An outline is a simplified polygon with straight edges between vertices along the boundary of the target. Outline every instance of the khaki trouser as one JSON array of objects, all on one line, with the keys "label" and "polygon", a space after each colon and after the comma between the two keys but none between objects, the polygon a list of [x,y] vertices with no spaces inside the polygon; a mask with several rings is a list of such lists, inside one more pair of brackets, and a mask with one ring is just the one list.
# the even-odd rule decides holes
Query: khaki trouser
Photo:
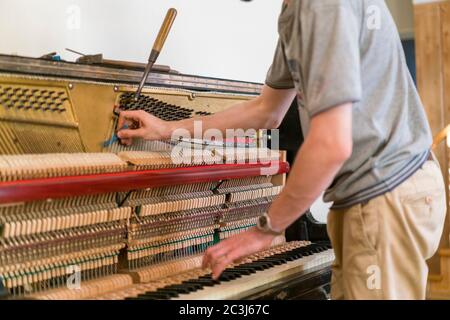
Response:
[{"label": "khaki trouser", "polygon": [[366,204],[362,204],[343,210],[332,210],[329,215],[327,228],[334,250],[336,258],[332,268],[331,299],[425,299],[428,270],[426,260],[432,257],[437,250],[443,229],[446,211],[445,188],[441,172],[437,163],[429,160],[419,171],[393,191],[372,200]]}]

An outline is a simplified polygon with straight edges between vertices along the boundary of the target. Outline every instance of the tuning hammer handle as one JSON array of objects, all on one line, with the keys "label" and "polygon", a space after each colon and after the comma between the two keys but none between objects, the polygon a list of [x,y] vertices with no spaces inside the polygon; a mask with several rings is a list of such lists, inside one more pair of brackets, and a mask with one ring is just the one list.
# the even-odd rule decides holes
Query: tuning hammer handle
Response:
[{"label": "tuning hammer handle", "polygon": [[153,46],[152,53],[150,56],[149,61],[154,62],[155,62],[157,57],[161,51],[163,47],[171,29],[177,15],[177,10],[173,8],[172,8],[170,9],[169,9],[164,20],[157,37]]}]

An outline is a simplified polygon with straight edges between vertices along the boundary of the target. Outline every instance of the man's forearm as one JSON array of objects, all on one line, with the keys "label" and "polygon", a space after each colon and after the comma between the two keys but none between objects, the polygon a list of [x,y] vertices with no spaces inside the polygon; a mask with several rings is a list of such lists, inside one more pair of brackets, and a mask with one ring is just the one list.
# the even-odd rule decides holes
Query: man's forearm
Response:
[{"label": "man's forearm", "polygon": [[[130,146],[135,138],[151,140],[172,139],[174,135],[185,137],[187,133],[191,137],[195,137],[200,128],[201,137],[196,137],[203,139],[205,131],[211,129],[219,130],[223,136],[227,136],[226,129],[241,129],[245,131],[251,129],[255,131],[261,129],[270,129],[277,128],[281,122],[290,106],[296,94],[295,89],[274,89],[264,85],[259,96],[251,100],[239,103],[221,112],[208,116],[171,122],[162,120],[142,110],[132,111],[122,111],[119,116],[118,127],[119,129],[117,134],[122,143]],[[201,128],[196,127],[196,121],[200,122]],[[217,137],[216,132],[210,132],[211,136]]]},{"label": "man's forearm", "polygon": [[[287,182],[285,189],[274,202],[269,210],[272,226],[277,231],[284,230],[303,214],[320,195],[331,183],[346,161],[351,156],[353,144],[352,133],[352,103],[335,106],[317,115],[312,118],[305,142],[300,150]],[[256,228],[251,228],[250,230],[229,238],[215,246],[208,249],[203,260],[203,267],[211,266],[213,278],[217,279],[224,269],[230,264],[237,261],[246,256],[269,247],[273,242],[275,235]]]},{"label": "man's forearm", "polygon": [[203,131],[210,129],[215,129],[225,133],[226,129],[253,129],[257,130],[261,129],[265,129],[272,126],[268,115],[263,113],[263,106],[260,98],[255,99],[239,103],[228,109],[212,115],[201,117],[172,122],[169,123],[167,135],[167,139],[178,129],[188,130],[193,136],[194,132],[194,125],[196,121],[201,121],[201,126]]},{"label": "man's forearm", "polygon": [[202,130],[214,129],[219,130],[223,133],[228,129],[241,129],[245,130],[252,129],[256,130],[263,129],[273,129],[278,127],[290,106],[296,94],[295,89],[289,89],[281,90],[273,89],[267,86],[263,86],[260,96],[251,100],[239,103],[228,109],[212,115],[199,118],[189,119],[169,123],[165,138],[170,138],[176,129],[184,129],[189,131],[193,136],[194,132],[194,121],[202,121]]},{"label": "man's forearm", "polygon": [[327,146],[321,145],[312,145],[311,141],[306,140],[302,147],[293,166],[285,188],[270,208],[269,214],[271,218],[273,226],[275,230],[284,230],[305,213],[327,188],[332,183],[333,179],[343,165],[344,160],[339,157],[330,156],[331,151]]}]

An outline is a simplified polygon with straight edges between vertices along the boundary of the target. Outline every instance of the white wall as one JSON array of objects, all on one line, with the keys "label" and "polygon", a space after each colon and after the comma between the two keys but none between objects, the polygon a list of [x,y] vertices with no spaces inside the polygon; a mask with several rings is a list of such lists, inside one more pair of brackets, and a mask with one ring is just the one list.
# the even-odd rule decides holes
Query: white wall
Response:
[{"label": "white wall", "polygon": [[[179,13],[172,32],[160,57],[159,63],[169,65],[180,72],[234,79],[262,82],[272,59],[277,38],[276,23],[281,6],[281,1],[266,0],[247,3],[238,0],[101,0],[0,0],[0,52],[31,56],[39,56],[55,50],[68,60],[73,60],[77,57],[63,50],[67,47],[86,53],[103,53],[105,58],[144,62],[146,61],[155,37],[167,9],[172,6],[178,9]],[[80,19],[80,29],[76,29],[77,25],[78,7]]]}]

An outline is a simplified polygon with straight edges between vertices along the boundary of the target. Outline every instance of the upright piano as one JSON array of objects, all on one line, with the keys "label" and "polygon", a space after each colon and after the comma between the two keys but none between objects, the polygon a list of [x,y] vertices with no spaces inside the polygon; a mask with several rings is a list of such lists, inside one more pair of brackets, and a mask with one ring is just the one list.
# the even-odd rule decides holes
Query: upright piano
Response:
[{"label": "upright piano", "polygon": [[201,269],[202,254],[208,247],[254,226],[258,217],[265,212],[284,186],[289,167],[302,141],[295,101],[280,129],[281,146],[287,153],[271,149],[262,142],[262,133],[240,139],[224,140],[172,139],[168,141],[136,141],[129,147],[120,144],[115,135],[117,128],[117,110],[144,110],[161,119],[174,121],[215,113],[259,95],[261,84],[186,75],[169,70],[151,73],[138,103],[129,103],[142,74],[142,70],[118,65],[88,65],[15,56],[0,55],[0,298],[17,299],[327,299],[329,290],[330,270],[333,254],[323,225],[314,220],[309,212],[273,243],[270,249],[255,254],[228,268],[217,282],[211,278],[210,271]]}]

